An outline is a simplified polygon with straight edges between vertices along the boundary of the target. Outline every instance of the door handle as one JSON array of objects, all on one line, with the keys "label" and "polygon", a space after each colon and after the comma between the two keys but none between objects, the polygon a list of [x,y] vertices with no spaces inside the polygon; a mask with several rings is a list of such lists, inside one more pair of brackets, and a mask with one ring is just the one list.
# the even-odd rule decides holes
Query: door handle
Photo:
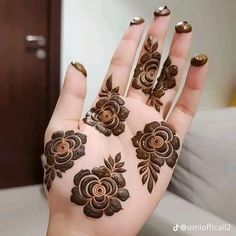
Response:
[{"label": "door handle", "polygon": [[32,43],[36,43],[38,47],[42,47],[46,45],[47,42],[46,41],[45,37],[41,35],[27,35],[25,39],[27,41],[25,42]]}]

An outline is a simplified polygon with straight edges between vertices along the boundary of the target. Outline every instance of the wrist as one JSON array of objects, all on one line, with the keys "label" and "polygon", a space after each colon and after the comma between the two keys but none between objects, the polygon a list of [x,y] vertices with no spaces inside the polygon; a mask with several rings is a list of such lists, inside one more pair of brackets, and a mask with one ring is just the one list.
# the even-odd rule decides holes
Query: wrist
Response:
[{"label": "wrist", "polygon": [[84,236],[93,236],[90,232],[86,232],[82,231],[81,226],[78,222],[74,222],[74,220],[69,217],[62,215],[53,215],[55,216],[50,216],[49,221],[47,233],[47,236],[79,236],[77,235]]}]

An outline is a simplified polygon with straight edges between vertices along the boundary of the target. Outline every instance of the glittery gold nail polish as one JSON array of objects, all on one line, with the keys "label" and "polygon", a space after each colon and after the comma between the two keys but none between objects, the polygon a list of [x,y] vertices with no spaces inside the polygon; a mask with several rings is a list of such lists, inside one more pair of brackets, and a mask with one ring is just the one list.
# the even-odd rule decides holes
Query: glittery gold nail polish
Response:
[{"label": "glittery gold nail polish", "polygon": [[190,24],[186,21],[182,21],[178,23],[177,23],[175,27],[176,32],[179,33],[187,33],[192,31],[192,28]]},{"label": "glittery gold nail polish", "polygon": [[165,7],[160,7],[154,11],[154,16],[158,17],[161,16],[166,16],[170,15],[171,12],[170,11],[167,6],[163,6]]},{"label": "glittery gold nail polish", "polygon": [[87,72],[85,68],[81,63],[74,61],[72,61],[71,64],[74,68],[81,72],[86,78],[87,76]]},{"label": "glittery gold nail polish", "polygon": [[197,54],[193,57],[192,57],[191,61],[191,65],[195,66],[197,67],[202,66],[206,64],[208,60],[208,57],[206,55],[202,54]]},{"label": "glittery gold nail polish", "polygon": [[131,20],[130,25],[138,25],[144,23],[145,20],[141,17],[135,17]]}]

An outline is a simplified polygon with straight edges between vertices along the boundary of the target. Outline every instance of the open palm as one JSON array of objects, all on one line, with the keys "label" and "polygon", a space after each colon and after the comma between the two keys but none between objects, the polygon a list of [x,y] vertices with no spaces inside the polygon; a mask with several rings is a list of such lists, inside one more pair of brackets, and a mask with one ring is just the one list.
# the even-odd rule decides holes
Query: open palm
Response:
[{"label": "open palm", "polygon": [[44,182],[49,203],[50,219],[48,235],[136,235],[152,212],[164,193],[172,175],[174,167],[177,161],[183,140],[186,132],[196,111],[207,72],[207,56],[199,55],[194,57],[182,92],[175,106],[171,109],[183,71],[192,36],[191,27],[187,22],[178,23],[168,56],[158,77],[158,72],[164,40],[166,35],[170,16],[167,8],[160,8],[155,12],[155,16],[147,35],[130,85],[128,83],[131,70],[138,46],[144,30],[143,18],[134,18],[124,35],[113,57],[100,92],[91,108],[81,120],[81,115],[86,94],[86,69],[79,63],[73,62],[68,68],[63,88],[61,94],[45,135],[45,154],[46,158]]}]

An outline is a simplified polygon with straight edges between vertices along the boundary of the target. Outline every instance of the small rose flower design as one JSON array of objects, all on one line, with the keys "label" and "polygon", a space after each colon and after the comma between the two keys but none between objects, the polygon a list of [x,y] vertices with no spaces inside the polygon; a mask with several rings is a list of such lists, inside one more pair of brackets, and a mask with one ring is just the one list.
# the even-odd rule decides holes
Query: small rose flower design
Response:
[{"label": "small rose flower design", "polygon": [[74,160],[76,160],[85,154],[85,149],[84,145],[87,140],[86,136],[78,132],[74,132],[73,129],[65,132],[61,131],[56,131],[58,132],[53,133],[51,140],[46,144],[45,151],[45,155],[47,159],[47,163],[44,167],[46,171],[44,181],[47,186],[48,191],[51,187],[51,182],[55,179],[55,175],[61,178],[62,176],[61,172],[64,172],[69,169],[74,165]]},{"label": "small rose flower design", "polygon": [[165,162],[169,167],[173,168],[176,163],[178,156],[177,151],[180,147],[180,143],[179,139],[176,135],[175,130],[163,121],[161,122],[153,122],[146,125],[143,131],[138,131],[136,135],[132,139],[133,145],[137,148],[136,151],[137,158],[142,160],[138,165],[139,171],[142,176],[142,181],[144,185],[148,180],[148,189],[151,194],[154,182],[157,182],[158,176],[156,174],[160,172],[160,168]]},{"label": "small rose flower design", "polygon": [[177,66],[172,64],[170,57],[167,57],[167,58],[163,66],[163,68],[161,74],[157,80],[157,83],[150,96],[147,102],[148,105],[153,106],[154,106],[157,111],[160,111],[160,107],[163,105],[160,99],[161,97],[165,95],[165,92],[166,90],[174,88],[176,85],[176,79],[175,77],[178,73],[178,68]]},{"label": "small rose flower design", "polygon": [[104,160],[106,166],[101,166],[97,168],[93,168],[91,172],[89,169],[82,170],[77,174],[75,175],[74,180],[75,187],[72,190],[71,201],[80,206],[84,206],[84,213],[89,217],[96,218],[100,218],[104,214],[111,217],[114,213],[119,212],[122,208],[120,201],[125,201],[129,198],[129,194],[128,189],[124,188],[126,184],[125,180],[121,173],[126,171],[122,168],[125,162],[120,162],[121,157],[120,153],[116,155],[115,160],[110,156],[108,160]]},{"label": "small rose flower design", "polygon": [[109,137],[112,133],[117,136],[122,133],[125,129],[125,124],[123,123],[126,119],[128,117],[129,111],[124,105],[125,104],[124,100],[120,97],[118,92],[119,88],[117,87],[113,89],[112,86],[112,76],[110,76],[107,81],[106,86],[99,95],[99,99],[95,106],[87,114],[83,121],[89,125],[94,126],[101,132],[105,135]]},{"label": "small rose flower design", "polygon": [[148,36],[147,41],[144,47],[145,51],[146,51],[142,56],[139,61],[135,69],[132,84],[133,87],[137,89],[142,89],[142,91],[146,94],[151,92],[156,78],[160,63],[161,55],[157,50],[158,46],[158,42],[153,43],[153,38],[150,36]]}]

